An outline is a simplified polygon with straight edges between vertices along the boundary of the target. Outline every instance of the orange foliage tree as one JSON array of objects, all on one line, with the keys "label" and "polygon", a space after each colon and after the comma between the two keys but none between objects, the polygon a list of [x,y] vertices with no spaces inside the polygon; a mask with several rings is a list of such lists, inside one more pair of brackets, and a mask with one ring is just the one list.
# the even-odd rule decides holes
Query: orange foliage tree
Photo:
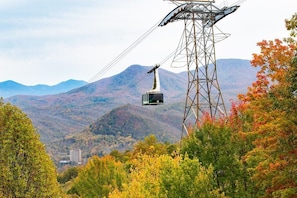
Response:
[{"label": "orange foliage tree", "polygon": [[255,147],[246,155],[246,160],[254,169],[253,179],[261,190],[263,190],[263,195],[269,197],[273,196],[290,197],[297,193],[297,170],[296,166],[297,162],[297,152],[296,148],[297,138],[296,134],[297,128],[297,100],[292,88],[296,81],[297,62],[294,56],[296,46],[293,42],[285,43],[278,39],[271,41],[264,41],[257,43],[261,50],[259,54],[253,54],[252,65],[260,68],[257,76],[257,80],[248,90],[247,94],[239,96],[242,102],[246,104],[246,108],[252,115],[252,129],[255,139],[253,143]]}]

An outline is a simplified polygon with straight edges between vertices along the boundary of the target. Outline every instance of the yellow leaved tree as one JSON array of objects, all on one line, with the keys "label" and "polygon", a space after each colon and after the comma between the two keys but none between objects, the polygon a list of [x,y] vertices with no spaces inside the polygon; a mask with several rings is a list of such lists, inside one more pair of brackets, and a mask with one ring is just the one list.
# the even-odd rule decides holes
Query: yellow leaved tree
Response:
[{"label": "yellow leaved tree", "polygon": [[20,109],[10,104],[6,104],[0,99],[0,175],[1,179],[0,190],[0,197],[20,197],[24,198],[39,197],[60,197],[60,189],[58,184],[54,165],[50,158],[47,154],[44,145],[40,142],[39,137],[30,120]]}]

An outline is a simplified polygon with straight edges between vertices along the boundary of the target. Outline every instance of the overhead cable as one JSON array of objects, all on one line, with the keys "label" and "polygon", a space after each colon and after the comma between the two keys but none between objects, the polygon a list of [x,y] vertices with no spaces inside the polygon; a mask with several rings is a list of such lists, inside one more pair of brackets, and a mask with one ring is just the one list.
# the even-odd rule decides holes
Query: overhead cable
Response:
[{"label": "overhead cable", "polygon": [[158,26],[159,22],[158,22],[142,35],[128,47],[114,59],[107,65],[102,69],[93,77],[88,81],[90,83],[95,81],[100,78],[116,64],[121,60],[129,53],[140,43],[154,31]]}]

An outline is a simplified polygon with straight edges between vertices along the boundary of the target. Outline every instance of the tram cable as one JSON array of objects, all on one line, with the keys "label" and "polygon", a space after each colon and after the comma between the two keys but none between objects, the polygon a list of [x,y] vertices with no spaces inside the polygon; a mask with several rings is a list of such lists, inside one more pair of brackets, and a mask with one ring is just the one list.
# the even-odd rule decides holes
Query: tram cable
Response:
[{"label": "tram cable", "polygon": [[[137,39],[128,47],[123,51],[107,65],[99,71],[96,75],[91,78],[88,82],[89,85],[93,82],[99,79],[107,72],[116,64],[120,61],[127,55],[136,47],[146,38],[159,26],[160,21],[159,21],[150,28],[143,34]],[[166,62],[176,53],[176,48],[159,63],[160,66],[164,64]],[[148,76],[148,74],[146,73],[135,83],[135,87],[138,84]]]},{"label": "tram cable", "polygon": [[[116,64],[121,60],[128,54],[138,45],[147,37],[159,26],[160,22],[159,20],[156,24],[155,24],[148,30],[135,41],[121,53],[107,65],[102,69],[94,76],[87,82],[90,83],[95,81],[100,78]],[[161,63],[160,61],[160,65],[161,65],[167,61],[168,59],[174,55],[174,52],[171,52]],[[245,2],[247,0],[238,0],[235,4],[241,4]]]},{"label": "tram cable", "polygon": [[[165,57],[158,65],[160,65],[160,67],[166,62],[174,55],[176,50],[173,50],[170,54]],[[139,80],[135,83],[134,82],[135,87],[137,85],[143,80],[148,77],[149,73],[146,73],[142,75]]]},{"label": "tram cable", "polygon": [[136,40],[128,47],[114,59],[106,66],[101,70],[93,77],[87,82],[89,83],[93,82],[101,77],[110,69],[121,60],[129,53],[139,44],[155,30],[158,26],[159,22],[154,25],[142,35]]}]

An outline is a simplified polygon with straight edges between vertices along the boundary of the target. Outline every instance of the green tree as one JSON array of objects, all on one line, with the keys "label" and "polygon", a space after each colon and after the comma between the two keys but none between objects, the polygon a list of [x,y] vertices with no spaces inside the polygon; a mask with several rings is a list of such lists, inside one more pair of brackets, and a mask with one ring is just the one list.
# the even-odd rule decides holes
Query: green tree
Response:
[{"label": "green tree", "polygon": [[181,151],[182,154],[187,155],[191,158],[198,158],[204,167],[213,166],[213,176],[215,180],[216,188],[220,188],[227,196],[234,197],[245,197],[255,195],[251,188],[247,188],[251,183],[247,176],[247,169],[242,162],[242,155],[243,150],[240,143],[238,141],[238,134],[233,132],[232,128],[227,125],[225,120],[214,121],[206,116],[201,127],[193,131],[187,138],[183,139]]},{"label": "green tree", "polygon": [[58,184],[54,165],[50,158],[47,154],[44,145],[40,142],[39,137],[30,120],[20,109],[10,104],[6,104],[0,99],[0,175],[1,179],[0,192],[0,197],[11,197],[15,198],[20,197],[59,197],[60,193],[60,189]]},{"label": "green tree", "polygon": [[168,148],[167,150],[168,145],[164,144],[165,143],[158,142],[157,137],[156,139],[155,135],[152,134],[144,138],[144,141],[139,141],[134,147],[133,152],[133,156],[137,157],[139,154],[158,155],[167,154],[168,152]]},{"label": "green tree", "polygon": [[66,168],[68,169],[63,172],[59,174],[58,173],[57,179],[60,184],[64,184],[69,181],[77,177],[78,175],[78,167],[74,167],[76,166],[72,167]]},{"label": "green tree", "polygon": [[111,198],[180,198],[188,197],[186,198],[207,197],[224,197],[224,195],[219,193],[218,189],[214,188],[212,174],[212,167],[204,168],[197,159],[190,159],[187,157],[183,157],[177,156],[173,158],[168,155],[155,155],[155,156],[144,154],[132,160],[132,164],[130,176],[129,175],[130,180],[124,185],[122,190],[117,189],[108,195]]},{"label": "green tree", "polygon": [[167,156],[167,160],[163,160],[160,172],[161,183],[160,186],[162,195],[167,198],[181,198],[186,197],[190,198],[203,197],[212,198],[225,197],[224,193],[220,193],[220,189],[216,187],[215,182],[213,178],[213,167],[211,166],[206,167],[202,165],[197,158],[191,159],[187,156],[180,158],[182,157],[168,158]]},{"label": "green tree", "polygon": [[86,198],[91,197],[89,198],[98,197],[107,197],[109,193],[116,189],[121,189],[123,182],[125,182],[127,175],[124,168],[123,164],[121,162],[117,161],[111,156],[105,156],[101,158],[97,156],[93,156],[88,162],[85,167],[82,167],[79,172],[77,177],[74,182],[72,189],[70,189],[69,194],[75,193],[81,196]]}]

